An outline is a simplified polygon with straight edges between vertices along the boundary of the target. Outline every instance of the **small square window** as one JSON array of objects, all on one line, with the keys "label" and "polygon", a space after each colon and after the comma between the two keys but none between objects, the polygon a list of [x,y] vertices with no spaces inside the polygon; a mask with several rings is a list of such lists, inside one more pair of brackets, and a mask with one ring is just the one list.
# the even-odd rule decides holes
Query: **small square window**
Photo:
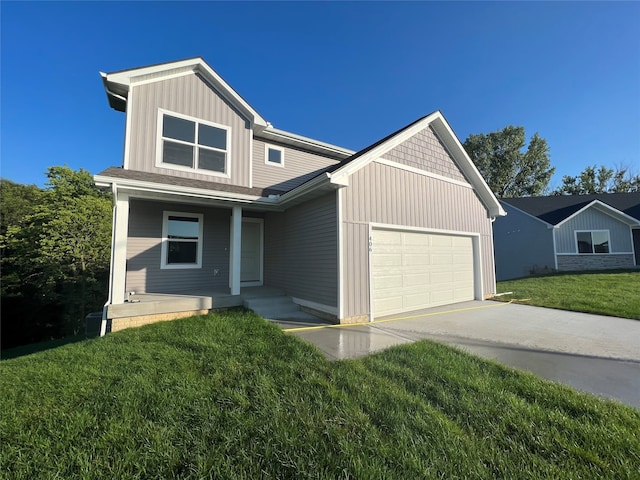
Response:
[{"label": "small square window", "polygon": [[274,165],[284,167],[284,149],[280,147],[276,147],[271,145],[265,145],[265,163],[270,165]]}]

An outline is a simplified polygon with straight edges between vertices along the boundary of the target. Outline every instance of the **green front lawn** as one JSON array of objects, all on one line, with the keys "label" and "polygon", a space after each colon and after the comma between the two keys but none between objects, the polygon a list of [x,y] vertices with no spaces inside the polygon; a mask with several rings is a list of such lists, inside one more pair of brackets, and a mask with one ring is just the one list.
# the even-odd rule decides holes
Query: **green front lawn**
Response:
[{"label": "green front lawn", "polygon": [[329,362],[316,349],[249,312],[238,310],[147,326],[0,362],[0,471],[8,478],[80,478],[103,479],[158,478],[324,478],[328,479],[437,478],[637,478],[640,467],[640,411],[574,391],[428,341],[393,348],[360,360]]},{"label": "green front lawn", "polygon": [[514,300],[518,302],[539,306],[636,319],[640,319],[640,271],[601,272],[573,272],[531,277],[497,283],[497,292],[513,292],[513,295],[501,296],[500,300]]}]

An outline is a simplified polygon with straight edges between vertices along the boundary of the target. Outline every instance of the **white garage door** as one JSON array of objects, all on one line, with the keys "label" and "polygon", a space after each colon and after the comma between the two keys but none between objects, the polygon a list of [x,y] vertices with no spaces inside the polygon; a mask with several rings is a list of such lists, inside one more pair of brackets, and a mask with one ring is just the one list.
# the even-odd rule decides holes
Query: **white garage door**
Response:
[{"label": "white garage door", "polygon": [[474,299],[473,247],[471,237],[384,230],[373,230],[371,247],[373,312],[376,317],[436,306],[471,300]]}]

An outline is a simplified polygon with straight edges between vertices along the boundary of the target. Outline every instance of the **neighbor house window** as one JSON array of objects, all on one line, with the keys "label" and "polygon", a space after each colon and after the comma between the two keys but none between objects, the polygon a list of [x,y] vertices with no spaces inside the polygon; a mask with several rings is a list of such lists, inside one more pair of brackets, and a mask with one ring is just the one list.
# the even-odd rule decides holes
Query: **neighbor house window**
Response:
[{"label": "neighbor house window", "polygon": [[576,240],[578,253],[586,254],[609,253],[610,251],[610,247],[609,230],[597,230],[595,231],[576,231]]},{"label": "neighbor house window", "polygon": [[270,145],[265,145],[265,162],[266,164],[284,167],[284,150],[283,148]]},{"label": "neighbor house window", "polygon": [[202,259],[203,215],[177,212],[164,212],[163,221],[162,257],[161,268],[200,268]]},{"label": "neighbor house window", "polygon": [[187,170],[199,170],[203,173],[228,175],[230,128],[172,113],[160,111],[159,116],[160,143],[159,148],[159,166]]}]

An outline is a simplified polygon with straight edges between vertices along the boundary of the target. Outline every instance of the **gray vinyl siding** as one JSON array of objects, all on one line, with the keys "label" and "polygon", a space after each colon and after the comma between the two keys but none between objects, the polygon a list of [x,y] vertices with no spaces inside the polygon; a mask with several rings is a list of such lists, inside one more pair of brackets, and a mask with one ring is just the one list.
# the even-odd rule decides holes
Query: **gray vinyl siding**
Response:
[{"label": "gray vinyl siding", "polygon": [[[268,142],[258,139],[253,140],[253,187],[264,188],[271,188],[282,191],[289,191],[317,175],[319,171],[339,162],[339,160],[307,152],[272,142]],[[273,165],[265,164],[265,144],[273,145],[284,149],[284,167]]]},{"label": "gray vinyl siding", "polygon": [[472,189],[397,168],[373,162],[352,175],[349,180],[349,187],[344,189],[342,207],[343,223],[344,317],[369,314],[368,224],[372,222],[393,225],[475,233],[479,234],[482,260],[483,287],[485,295],[495,292],[495,278],[493,262],[493,245],[490,220],[486,209]]},{"label": "gray vinyl siding", "polygon": [[[218,290],[228,291],[229,266],[230,210],[131,199],[130,206],[127,249],[126,291],[134,291],[138,293],[170,293],[193,294]],[[161,269],[161,248],[163,215],[163,211],[172,211],[204,214],[202,269]],[[218,275],[214,275],[214,269],[218,269]]]},{"label": "gray vinyl siding", "polygon": [[460,181],[467,181],[450,155],[431,127],[429,126],[387,153],[382,158],[393,161]]},{"label": "gray vinyl siding", "polygon": [[556,234],[556,244],[558,253],[577,253],[577,247],[575,237],[575,230],[609,230],[610,240],[610,253],[628,253],[633,252],[631,231],[629,226],[600,211],[593,208],[589,208],[561,225]]},{"label": "gray vinyl siding", "polygon": [[542,222],[512,207],[508,204],[502,203],[507,213],[507,217],[498,217],[493,224],[493,231],[495,255],[496,277],[498,281],[526,276],[535,271],[555,268],[555,258],[553,246],[553,230]]},{"label": "gray vinyl siding", "polygon": [[336,193],[331,193],[294,207],[282,213],[266,213],[265,218],[265,256],[264,281],[265,285],[283,288],[288,295],[337,308],[337,226]]},{"label": "gray vinyl siding", "polygon": [[[250,153],[252,133],[250,123],[196,73],[175,78],[133,87],[130,95],[127,114],[130,127],[128,169],[170,175],[179,177],[211,181],[249,187],[250,179]],[[231,127],[230,154],[228,158],[231,176],[230,178],[164,168],[155,167],[158,133],[158,112],[160,108],[218,124]]]}]

